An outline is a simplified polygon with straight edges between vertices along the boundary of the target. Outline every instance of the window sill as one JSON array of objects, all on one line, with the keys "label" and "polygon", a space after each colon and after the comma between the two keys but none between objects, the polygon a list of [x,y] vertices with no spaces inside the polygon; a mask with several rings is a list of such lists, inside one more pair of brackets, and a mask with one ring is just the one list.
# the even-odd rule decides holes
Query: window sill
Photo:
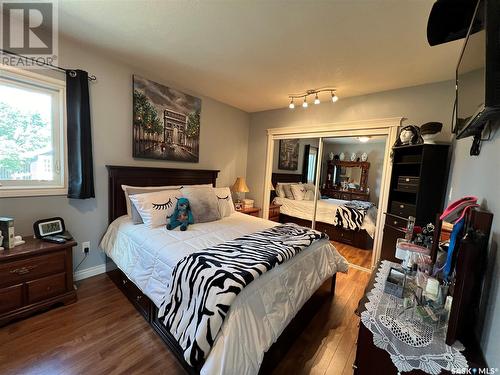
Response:
[{"label": "window sill", "polygon": [[34,188],[9,188],[5,187],[0,189],[0,198],[26,197],[47,196],[67,196],[67,188],[60,187]]}]

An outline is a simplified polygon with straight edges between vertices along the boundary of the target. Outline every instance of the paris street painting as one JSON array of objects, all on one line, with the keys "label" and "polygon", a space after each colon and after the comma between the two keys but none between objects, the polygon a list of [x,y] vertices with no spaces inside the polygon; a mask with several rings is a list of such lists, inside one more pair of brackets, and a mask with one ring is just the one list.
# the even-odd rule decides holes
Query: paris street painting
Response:
[{"label": "paris street painting", "polygon": [[188,162],[199,162],[199,147],[201,99],[192,96],[135,75],[133,79],[133,157]]}]

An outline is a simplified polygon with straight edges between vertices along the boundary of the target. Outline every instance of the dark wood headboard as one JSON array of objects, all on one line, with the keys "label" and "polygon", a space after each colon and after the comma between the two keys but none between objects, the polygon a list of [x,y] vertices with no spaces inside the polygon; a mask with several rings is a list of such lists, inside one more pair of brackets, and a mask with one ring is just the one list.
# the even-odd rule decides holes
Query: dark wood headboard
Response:
[{"label": "dark wood headboard", "polygon": [[[281,173],[272,173],[272,175],[271,182],[276,189],[276,185],[278,182],[283,183],[297,183],[302,182],[302,176],[301,174]],[[271,191],[271,195],[270,197],[272,202],[276,196],[276,195],[275,191]]]},{"label": "dark wood headboard", "polygon": [[115,219],[127,213],[125,198],[121,185],[144,186],[190,185],[211,183],[214,187],[219,171],[217,170],[207,170],[185,169],[140,167],[120,166],[111,166],[107,166],[108,172],[108,220],[110,224]]}]

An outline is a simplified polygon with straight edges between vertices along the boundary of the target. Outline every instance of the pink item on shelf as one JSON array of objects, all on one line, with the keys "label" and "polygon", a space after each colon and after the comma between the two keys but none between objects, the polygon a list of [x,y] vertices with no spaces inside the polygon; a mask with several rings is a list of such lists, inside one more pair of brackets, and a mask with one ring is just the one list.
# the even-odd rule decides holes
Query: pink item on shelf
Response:
[{"label": "pink item on shelf", "polygon": [[478,207],[477,200],[478,198],[474,196],[466,196],[451,203],[444,211],[440,217],[440,219],[451,223],[455,223],[463,218],[468,210],[472,207]]}]

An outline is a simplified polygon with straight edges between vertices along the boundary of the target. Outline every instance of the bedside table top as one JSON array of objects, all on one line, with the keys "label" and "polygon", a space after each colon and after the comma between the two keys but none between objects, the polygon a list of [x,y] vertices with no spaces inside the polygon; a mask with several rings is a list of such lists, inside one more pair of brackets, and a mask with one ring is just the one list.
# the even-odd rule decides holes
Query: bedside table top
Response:
[{"label": "bedside table top", "polygon": [[26,243],[15,247],[11,249],[6,249],[0,252],[0,261],[18,257],[20,258],[24,256],[31,255],[40,254],[69,247],[73,247],[77,245],[77,244],[74,240],[68,241],[64,244],[60,244],[43,241],[29,236],[23,238],[26,242]]},{"label": "bedside table top", "polygon": [[256,207],[251,207],[253,208],[248,208],[239,210],[239,212],[237,209],[237,212],[245,213],[246,214],[251,213],[255,213],[260,211],[260,208]]}]

